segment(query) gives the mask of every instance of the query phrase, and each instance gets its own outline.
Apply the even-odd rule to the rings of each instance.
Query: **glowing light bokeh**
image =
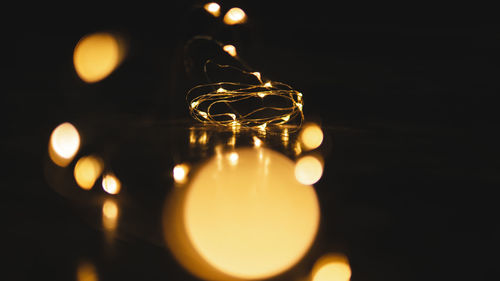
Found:
[[[122,61],[125,47],[119,37],[110,33],[99,32],[101,33],[90,34],[81,38],[74,49],[73,60],[75,69],[79,77],[84,81],[88,83],[94,83],[100,81],[110,75]]]
[[[121,189],[121,183],[117,177],[115,175],[111,174],[107,174],[103,176],[102,182],[102,186],[103,190],[109,194],[110,194],[114,195],[119,193]]]
[[[71,161],[78,151],[80,146],[80,136],[77,129],[70,123],[66,122],[61,124],[54,129],[51,135],[49,143],[49,155],[53,162],[59,166],[64,167],[68,165]]]
[[[228,44],[223,46],[223,50],[233,57],[236,57],[237,56],[237,52],[235,46],[233,45]]]
[[[228,25],[233,25],[245,23],[247,18],[246,14],[241,8],[235,7],[229,10],[225,15],[223,19],[224,23]]]
[[[320,258],[316,263],[311,274],[311,281],[349,281],[352,273],[347,257],[339,254],[329,254]]]
[[[317,182],[321,178],[323,171],[323,164],[321,160],[316,157],[312,155],[304,156],[297,160],[294,171],[296,180],[302,184],[311,185]]]
[[[256,147],[261,147],[262,145],[262,140],[255,136],[253,136],[253,140],[255,148]]]
[[[240,155],[236,152],[232,152],[228,154],[229,165],[234,166],[238,164],[239,156]]]
[[[173,177],[175,182],[178,183],[184,183],[187,181],[187,177],[189,170],[189,166],[186,164],[179,164],[173,167]]]
[[[99,280],[96,268],[95,267],[92,263],[86,262],[81,262],[78,264],[76,276],[77,275],[76,281],[97,281]]]
[[[96,181],[101,174],[104,168],[103,161],[98,157],[90,155],[92,156],[86,156],[79,159],[76,164],[74,170],[74,177],[76,182],[82,189],[86,190],[90,190],[94,185]]]
[[[181,212],[188,242],[182,242],[193,249],[199,257],[187,261],[197,260],[197,264],[189,267],[196,271],[199,267],[211,267],[219,274],[236,278],[251,279],[269,278],[285,271],[298,262],[309,249],[316,235],[320,218],[319,206],[316,194],[312,187],[301,184],[294,179],[294,163],[283,155],[265,148],[246,148],[227,153],[224,157],[213,157],[192,178],[185,195]],[[169,243],[178,247],[178,243]]]
[[[208,141],[208,135],[206,131],[205,132],[204,130],[198,139],[198,143],[202,145],[205,145]]]
[[[206,11],[211,14],[215,17],[219,17],[220,15],[220,6],[219,4],[214,2],[209,2],[211,3],[208,3],[203,6],[205,10]]]
[[[102,220],[103,226],[106,230],[111,231],[115,230],[117,226],[118,218],[119,214],[119,210],[118,206],[114,200],[110,199],[106,199],[103,204],[102,209]]]
[[[302,131],[301,129],[300,138],[300,139],[302,146],[305,150],[311,150],[316,148],[320,146],[323,140],[323,132],[320,126],[314,123],[304,124]]]

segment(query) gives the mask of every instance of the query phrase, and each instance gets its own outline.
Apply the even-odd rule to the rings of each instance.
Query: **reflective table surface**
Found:
[[[12,146],[16,148],[6,154],[12,166],[21,165],[8,177],[13,179],[2,204],[5,213],[14,214],[7,221],[6,254],[17,275],[29,279],[50,275],[53,279],[91,278],[106,279],[243,280],[250,278],[273,278],[277,280],[306,280],[312,276],[315,265],[321,258],[339,258],[353,273],[352,280],[391,280],[420,278],[428,274],[436,276],[454,274],[456,264],[482,266],[486,275],[489,262],[484,255],[494,237],[478,232],[493,210],[492,198],[483,198],[476,193],[485,188],[493,188],[495,180],[475,169],[473,162],[478,155],[469,155],[462,150],[468,139],[454,131],[431,133],[403,128],[360,128],[308,123],[298,132],[283,135],[285,130],[263,133],[256,131],[235,131],[197,124],[190,121],[164,122],[129,119],[122,117],[104,122],[100,118],[73,122],[81,139],[81,145],[73,160],[64,167],[58,166],[50,157],[49,133],[39,143],[21,138]],[[302,134],[307,126],[321,128],[323,138],[319,147],[306,151]],[[106,186],[103,175],[113,175],[119,182],[120,188]],[[78,169],[91,180],[90,187],[85,187],[85,179],[78,179]],[[90,156],[99,164],[77,165]],[[29,154],[42,162],[27,163],[22,160]],[[464,141],[452,146],[449,140],[461,137]],[[466,248],[472,240],[474,249]]]

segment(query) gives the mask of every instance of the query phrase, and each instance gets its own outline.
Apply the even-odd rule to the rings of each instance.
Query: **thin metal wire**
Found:
[[[230,68],[239,72],[243,75],[253,75],[258,79],[258,84],[249,84],[237,82],[218,82],[198,85],[189,90],[186,96],[186,99],[190,113],[198,122],[230,127],[256,128],[264,131],[270,125],[296,124],[296,128],[300,128],[304,118],[302,109],[303,105],[302,93],[295,90],[290,86],[282,82],[270,81],[262,82],[260,73],[245,71],[230,65],[224,65],[214,64],[220,68]],[[242,112],[238,109],[242,103],[253,103],[255,108]],[[207,64],[212,62],[208,60],[204,66],[204,71],[208,79],[207,68]]]

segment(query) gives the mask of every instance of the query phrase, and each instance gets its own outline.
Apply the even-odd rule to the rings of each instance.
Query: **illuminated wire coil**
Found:
[[[233,82],[220,82],[214,83],[199,85],[188,91],[186,98],[190,113],[194,118],[200,122],[208,124],[214,124],[229,127],[240,126],[250,128],[265,129],[270,125],[276,125],[289,124],[296,121],[297,129],[301,125],[304,117],[302,109],[303,105],[302,94],[286,84],[279,82],[267,82],[256,85]],[[254,109],[242,110],[237,106],[245,103],[253,105]],[[253,73],[242,71],[242,73],[254,75],[261,82],[260,73]]]

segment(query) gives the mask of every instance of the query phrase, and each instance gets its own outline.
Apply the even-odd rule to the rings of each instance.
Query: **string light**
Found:
[[[248,72],[229,65],[215,65],[220,68],[229,68],[241,72],[242,75],[253,75],[259,80],[259,84],[251,84],[236,82],[219,82],[199,85],[189,90],[186,97],[190,113],[197,120],[203,123],[220,125],[230,127],[240,126],[248,128],[256,128],[260,130],[264,130],[271,125],[281,125],[293,121],[298,121],[299,128],[304,118],[302,110],[303,106],[302,94],[294,89],[290,86],[284,83],[273,81],[269,81],[262,83],[260,72]],[[249,109],[249,104],[254,104]],[[206,72],[206,66],[209,61],[205,65],[205,74]]]
[[[241,8],[235,7],[229,10],[225,15],[223,19],[224,23],[228,25],[233,25],[245,23],[247,18],[246,14]]]
[[[204,9],[209,13],[213,15],[215,17],[219,17],[220,15],[220,5],[214,2],[212,2],[204,5]]]
[[[236,57],[237,56],[237,52],[235,46],[233,45],[228,44],[223,46],[223,50],[233,57]]]

